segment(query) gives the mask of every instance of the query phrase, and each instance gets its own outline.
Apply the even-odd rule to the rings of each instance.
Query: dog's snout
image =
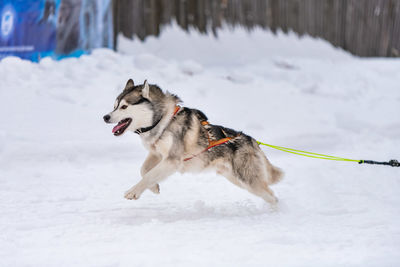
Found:
[[[103,117],[103,118],[106,123],[108,123],[111,117],[110,118],[110,114],[109,116],[108,114]]]

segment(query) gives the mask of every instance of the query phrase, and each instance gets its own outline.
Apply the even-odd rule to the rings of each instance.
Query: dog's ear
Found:
[[[144,83],[142,91],[142,96],[145,98],[150,99],[150,90],[149,85],[146,79],[144,82]]]
[[[132,79],[129,79],[127,82],[126,86],[125,87],[124,91],[130,89],[134,87],[134,83]]]

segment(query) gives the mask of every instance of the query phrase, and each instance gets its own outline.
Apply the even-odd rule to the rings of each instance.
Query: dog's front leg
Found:
[[[152,169],[162,160],[162,156],[158,154],[150,152],[142,166],[140,172],[142,177],[148,172]],[[153,193],[158,194],[160,193],[160,189],[159,184],[155,184],[155,185],[149,188]]]
[[[145,190],[154,186],[163,180],[177,171],[178,166],[179,162],[175,160],[164,159],[152,169],[145,173],[141,181],[130,189],[125,193],[125,198],[130,199],[138,199]]]

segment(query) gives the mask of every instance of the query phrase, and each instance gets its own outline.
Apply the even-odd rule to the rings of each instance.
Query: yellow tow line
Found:
[[[356,162],[360,164],[364,163],[365,164],[371,164],[386,165],[394,167],[400,167],[400,163],[396,160],[393,159],[387,162],[381,162],[369,160],[360,160],[350,159],[339,157],[322,154],[316,153],[300,150],[279,146],[268,144],[258,141],[256,142],[260,145],[262,145],[267,146],[281,151],[307,157],[314,158],[329,160],[342,161],[352,162]]]

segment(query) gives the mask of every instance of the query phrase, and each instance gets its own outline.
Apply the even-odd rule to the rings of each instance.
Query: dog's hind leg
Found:
[[[232,161],[218,168],[218,172],[228,178],[228,180],[242,188],[246,189],[249,192],[262,198],[267,202],[274,206],[277,202],[277,199],[272,191],[267,184],[270,179],[268,169],[265,165],[266,161],[262,158],[248,150],[241,153],[239,153],[234,156]]]
[[[267,183],[263,180],[259,180],[255,182],[251,183],[247,189],[250,192],[262,198],[267,202],[274,206],[277,204],[278,200],[275,196],[273,192],[269,187]]]
[[[156,166],[161,160],[161,155],[158,155],[150,152],[147,157],[141,168],[140,172],[142,177],[148,172]],[[155,184],[155,185],[149,188],[153,193],[158,194],[160,193],[160,188],[159,184]]]
[[[268,185],[264,180],[259,178],[260,177],[252,177],[252,179],[242,179],[240,178],[236,175],[231,172],[230,172],[225,169],[226,170],[218,170],[217,173],[224,176],[225,177],[231,182],[239,187],[244,189],[257,196],[262,198],[267,202],[274,206],[275,205],[277,204],[277,199],[274,194],[272,190],[268,187]]]
[[[269,179],[269,173],[263,168],[258,168],[255,166],[251,169],[246,172],[247,173],[242,173],[242,175],[246,174],[245,179],[243,179],[246,185],[246,189],[250,192],[262,198],[267,202],[274,206],[276,205],[278,201],[273,192],[269,187],[268,183]]]
[[[235,176],[232,172],[228,167],[222,165],[217,167],[217,174],[224,176],[229,181],[235,185],[244,189],[246,189],[243,183],[237,178]]]

